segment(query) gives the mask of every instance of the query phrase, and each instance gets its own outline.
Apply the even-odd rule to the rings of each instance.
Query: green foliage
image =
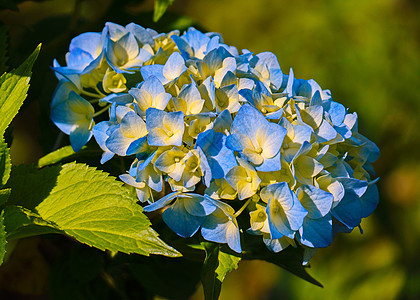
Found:
[[[42,167],[59,162],[63,159],[66,158],[74,156],[76,153],[70,145],[69,145],[52,152],[39,159],[38,163],[38,167]]]
[[[144,257],[139,258],[129,264],[130,269],[137,280],[144,288],[152,294],[156,294],[163,297],[171,299],[187,299],[193,294],[200,279],[200,274],[202,265],[202,261],[195,261],[182,258],[171,259],[164,257],[152,257],[148,258]]]
[[[41,43],[24,63],[16,69],[4,74],[0,78],[0,113],[1,117],[0,122],[0,136],[3,136],[4,132],[12,120],[14,118],[26,97],[26,94],[29,88],[29,82],[31,74],[31,70],[34,63],[38,56],[41,47]]]
[[[62,230],[79,241],[103,250],[118,251],[126,253],[136,253],[145,255],[157,254],[175,257],[181,254],[160,240],[156,232],[150,228],[150,222],[142,212],[142,208],[137,204],[135,199],[131,197],[128,189],[123,187],[121,182],[115,181],[115,178],[108,176],[108,174],[82,164],[71,163],[63,166],[57,179],[55,186],[50,193],[35,209],[44,220],[55,223]]]
[[[206,255],[201,275],[202,285],[203,283],[204,295],[206,300],[213,300],[218,299],[221,291],[221,286],[224,279],[227,273],[236,269],[240,260],[241,260],[241,256],[233,252],[229,249],[221,249],[223,248],[220,244],[208,242],[204,242],[201,244],[205,247]]]
[[[154,12],[153,21],[156,22],[161,18],[169,6],[173,4],[175,0],[155,0],[154,5]]]
[[[1,190],[0,191],[0,206],[3,206],[8,200],[11,193],[11,189],[3,189]]]
[[[49,153],[38,160],[38,167],[40,168],[61,162],[68,162],[77,158],[83,157],[85,158],[90,156],[95,157],[95,161],[97,161],[97,157],[103,153],[99,147],[92,147],[84,146],[79,152],[74,152],[73,148],[69,145],[70,146],[65,146],[50,153]]]
[[[0,188],[4,186],[7,182],[10,176],[11,169],[10,152],[2,136],[0,138]]]
[[[33,212],[30,210],[20,206],[12,205],[7,205],[4,210],[4,224],[6,229],[7,235],[7,240],[11,240],[34,236],[39,235],[53,233],[64,233],[58,229],[56,225],[41,218],[38,214]]]
[[[61,170],[60,166],[47,167],[40,170],[33,166],[29,165],[12,166],[11,177],[7,185],[12,191],[7,205],[18,205],[26,208],[32,210],[44,199],[47,198],[56,183],[57,178]]]

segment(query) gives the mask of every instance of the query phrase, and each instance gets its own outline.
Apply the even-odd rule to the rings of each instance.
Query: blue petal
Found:
[[[155,76],[151,75],[153,76],[148,77],[142,84],[140,88],[142,90],[144,90],[148,92],[152,97],[154,99],[159,95],[162,93],[165,93],[165,89],[163,85],[159,79]]]
[[[225,243],[227,242],[226,235],[226,230],[228,225],[227,218],[225,219],[221,219],[217,217],[212,214],[212,215],[207,216],[202,224],[201,233],[204,239],[209,241],[221,243]]]
[[[346,190],[344,197],[336,207],[331,210],[331,214],[338,220],[351,229],[358,226],[360,224],[362,211],[360,198],[356,194]]]
[[[193,55],[193,51],[190,45],[183,39],[176,35],[173,35],[171,38],[175,43],[180,51],[182,56],[186,59],[188,59]]]
[[[224,177],[230,169],[237,165],[236,159],[233,151],[225,146],[226,140],[226,136],[220,132],[216,132],[212,129],[211,129],[199,134],[197,137],[196,148],[200,147],[206,155],[211,171],[213,179],[219,179]]]
[[[263,241],[267,248],[271,251],[276,253],[281,251],[290,246],[290,244],[284,236],[283,238],[275,239],[263,238]]]
[[[148,65],[141,67],[140,71],[142,76],[144,80],[147,80],[149,77],[154,76],[158,78],[161,82],[162,84],[166,84],[167,83],[167,79],[165,78],[163,74],[163,70],[164,66],[162,65],[157,64],[153,65]]]
[[[200,159],[200,167],[204,175],[203,181],[206,186],[209,187],[212,179],[212,174],[210,166],[206,156],[200,147],[195,148],[197,149]]]
[[[151,212],[162,208],[166,206],[175,198],[179,195],[179,192],[173,192],[161,198],[157,201],[149,205],[144,207],[143,210],[146,212]]]
[[[280,150],[274,157],[270,158],[264,158],[264,160],[262,164],[257,166],[255,166],[255,168],[257,171],[266,172],[270,172],[277,171],[281,169],[281,158],[280,160],[281,155]]]
[[[88,128],[80,126],[70,132],[70,142],[72,147],[75,152],[77,152],[89,141],[92,136],[92,133]]]
[[[70,68],[82,71],[86,67],[93,61],[93,57],[87,52],[86,52],[81,49],[77,48],[68,53],[68,55],[66,55],[67,66]]]
[[[333,238],[332,225],[332,219],[330,214],[328,214],[323,217],[317,219],[305,218],[303,225],[299,230],[298,238],[301,243],[307,246],[316,248],[325,247],[329,246],[332,242]]]
[[[376,184],[373,184],[368,187],[366,192],[363,195],[360,200],[361,200],[362,210],[362,218],[365,218],[369,216],[376,208],[378,204],[379,200],[379,193]]]
[[[70,52],[78,48],[83,50],[87,52],[94,58],[96,57],[99,44],[100,44],[101,34],[96,32],[85,32],[87,33],[83,33],[76,37],[72,39],[72,40],[69,47]]]
[[[126,152],[126,155],[130,155],[135,154],[139,152],[139,150],[144,148],[145,144],[147,144],[147,136],[140,138],[132,142],[128,148]]]
[[[216,207],[213,199],[206,195],[202,195],[190,193],[182,195],[184,200],[184,205],[186,210],[190,215],[202,217],[207,216],[214,212],[216,209]]]
[[[179,198],[175,203],[165,210],[162,215],[163,219],[168,226],[168,227],[172,229],[175,233],[184,238],[193,236],[197,232],[205,217],[192,216],[185,210],[184,203],[185,199]]]
[[[234,133],[243,134],[253,138],[256,136],[256,133],[259,127],[263,126],[269,123],[265,118],[263,114],[256,109],[249,105],[245,103],[239,110],[232,124],[231,129],[231,133],[234,134]]]
[[[346,191],[350,191],[354,193],[359,197],[360,197],[366,192],[368,185],[369,184],[365,181],[359,180],[354,178],[338,177],[337,179],[342,183]]]
[[[101,149],[105,151],[109,150],[106,146],[105,144],[106,140],[108,137],[107,133],[106,133],[110,126],[111,125],[109,121],[103,121],[97,124],[92,128],[92,132],[98,144],[101,148]]]
[[[134,99],[132,95],[125,93],[121,93],[123,94],[111,94],[101,99],[101,102],[115,103],[119,105],[124,105],[133,103]]]
[[[329,101],[325,103],[324,108],[329,114],[332,122],[334,126],[340,126],[343,122],[346,114],[346,110],[344,106],[343,105],[333,101]]]
[[[298,196],[302,204],[308,212],[308,217],[315,219],[320,218],[326,215],[331,209],[334,197],[331,193],[324,191],[311,185],[302,185],[297,191]]]

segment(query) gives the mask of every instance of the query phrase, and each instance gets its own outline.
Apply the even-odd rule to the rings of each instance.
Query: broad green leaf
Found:
[[[11,165],[9,149],[8,150],[7,145],[4,140],[2,136],[0,136],[0,188],[4,186],[7,182],[9,178],[11,170]]]
[[[228,272],[235,270],[238,266],[238,264],[241,259],[241,257],[228,250],[228,251],[232,253],[225,252],[221,250],[222,246],[216,243],[205,242],[201,244],[205,247],[206,255],[203,267],[201,277],[202,282],[204,291],[205,299],[208,300],[218,299],[221,291],[221,286],[224,279]]]
[[[39,159],[38,163],[38,167],[42,167],[59,162],[60,161],[65,158],[67,158],[72,156],[77,153],[76,152],[75,153],[73,149],[70,145],[61,148],[50,153],[46,155]]]
[[[26,97],[29,86],[29,82],[31,74],[31,70],[34,63],[38,56],[41,46],[40,44],[23,64],[15,70],[3,74],[0,78],[0,116],[1,114],[0,123],[0,136],[3,136],[5,130],[17,113]]]
[[[11,192],[11,189],[4,189],[0,190],[0,206],[4,205],[8,200],[10,196]]]
[[[0,215],[0,265],[2,265],[6,252],[6,247],[7,243],[6,238],[6,233],[4,223],[4,211],[2,211]]]
[[[7,69],[7,48],[8,44],[7,40],[8,36],[7,31],[7,27],[3,25],[3,26],[0,27],[0,75],[4,73]]]
[[[27,209],[20,206],[12,205],[7,205],[4,210],[4,224],[6,228],[7,236],[7,240],[18,239],[33,236],[44,234],[55,233],[64,233],[58,229],[56,225],[50,222],[45,221],[37,214]]]
[[[26,208],[32,210],[44,200],[49,195],[56,184],[56,182],[61,170],[61,166],[54,166],[46,167],[40,170],[31,165],[21,165],[17,166],[13,166],[12,169],[10,178],[6,186],[12,189],[7,205],[18,205]]]
[[[150,221],[142,212],[141,206],[136,203],[136,199],[130,196],[130,191],[108,174],[82,164],[71,163],[63,165],[55,186],[50,193],[35,209],[44,220],[55,223],[58,228],[62,230],[79,241],[103,250],[117,251],[127,253],[136,253],[144,255],[157,254],[174,257],[181,256],[179,252],[164,243],[150,226]]]
[[[153,21],[156,22],[161,18],[167,9],[169,5],[172,5],[175,0],[155,0],[154,7],[154,12]]]
[[[65,146],[50,153],[39,159],[38,163],[38,167],[41,168],[48,165],[55,164],[59,162],[74,160],[77,157],[87,157],[87,156],[96,158],[104,152],[98,147],[92,147],[84,146],[79,152],[75,152],[69,144],[69,146]]]

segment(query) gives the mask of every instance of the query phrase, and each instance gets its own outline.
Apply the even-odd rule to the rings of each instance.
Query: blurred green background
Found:
[[[185,28],[192,25],[205,31],[215,31],[222,34],[227,44],[254,52],[271,51],[275,53],[285,74],[292,67],[297,78],[314,79],[323,87],[331,90],[334,99],[359,114],[359,131],[375,142],[381,150],[381,156],[374,165],[379,177],[380,203],[373,215],[362,222],[363,235],[357,230],[347,235],[339,235],[329,248],[320,250],[312,259],[309,273],[324,284],[324,289],[316,287],[270,264],[258,261],[241,262],[238,270],[228,275],[222,289],[221,299],[420,299],[420,71],[420,2],[413,0],[327,0],[299,0],[295,1],[275,0],[177,0],[158,23],[152,23],[153,1],[89,0],[82,1],[55,0],[20,3],[18,12],[7,10],[0,11],[0,21],[9,27],[9,61],[12,66],[18,65],[40,42],[44,43],[40,58],[35,66],[29,97],[14,123],[12,159],[15,164],[33,162],[57,146],[56,139],[58,132],[52,123],[48,121],[50,98],[57,82],[49,68],[55,56],[62,61],[71,38],[84,31],[100,31],[106,20],[124,24],[133,22],[162,31]],[[22,247],[33,247],[33,256],[21,253],[30,265],[26,272],[12,275],[3,270],[0,274],[0,288],[33,295],[43,295],[47,289],[48,262],[36,251],[36,240]],[[203,299],[200,286],[192,299]],[[65,136],[60,145],[69,144]],[[26,279],[13,281],[13,276]]]

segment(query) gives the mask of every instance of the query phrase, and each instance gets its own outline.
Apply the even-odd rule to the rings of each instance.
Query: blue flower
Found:
[[[185,61],[178,52],[173,52],[175,53],[171,54],[165,64],[165,65],[158,64],[143,66],[140,70],[142,76],[146,81],[149,77],[153,76],[157,77],[164,85],[175,82],[187,69],[185,65]]]
[[[157,77],[151,76],[144,81],[135,88],[130,89],[129,93],[134,99],[140,113],[144,116],[146,110],[151,107],[161,110],[164,110],[172,96],[166,92],[164,87]]]
[[[106,147],[111,151],[121,156],[131,155],[136,153],[146,142],[146,136],[148,132],[146,128],[146,125],[142,118],[137,115],[134,111],[130,111],[124,116],[119,124],[113,127],[106,142]]]
[[[150,212],[165,207],[172,202],[174,203],[165,209],[162,215],[164,222],[177,234],[182,237],[190,237],[195,234],[206,219],[207,216],[213,213],[217,207],[214,200],[205,195],[193,194],[195,193],[182,194],[174,192],[160,199],[154,203],[144,208],[144,212]]]
[[[167,112],[153,108],[146,109],[146,126],[149,133],[148,136],[148,143],[153,146],[168,146],[172,145],[177,146],[182,146],[182,138],[184,131],[184,114],[181,112]]]
[[[299,229],[298,240],[303,244],[310,247],[326,247],[330,245],[333,239],[332,226],[332,217],[330,213],[334,198],[332,194],[317,188],[311,185],[303,185],[297,189],[297,196],[304,208],[308,211],[308,215],[304,219],[302,227]]]
[[[266,213],[267,213],[270,230],[270,235],[271,239],[278,239],[284,236],[286,236],[293,239],[297,230],[302,227],[304,219],[308,212],[299,201],[296,195],[285,182],[268,185],[268,186],[262,189],[260,195],[262,200],[267,203]]]
[[[227,204],[221,201],[212,199],[213,203],[217,208],[209,216],[208,214],[202,224],[201,233],[203,238],[209,241],[220,243],[227,243],[229,247],[237,253],[241,253],[240,234],[239,227],[235,216],[235,212],[233,208]]]
[[[287,130],[277,124],[269,122],[259,111],[249,105],[244,104],[238,112],[231,126],[231,134],[227,139],[227,146],[231,149],[242,153],[247,160],[259,171],[276,171],[281,169],[280,154],[280,149]]]
[[[63,98],[62,101],[58,101],[54,102],[51,111],[51,118],[54,123],[61,131],[70,136],[70,142],[75,152],[79,151],[90,139],[92,135],[91,131],[94,124],[93,117],[94,109],[90,103],[74,91],[70,91],[66,98]]]

